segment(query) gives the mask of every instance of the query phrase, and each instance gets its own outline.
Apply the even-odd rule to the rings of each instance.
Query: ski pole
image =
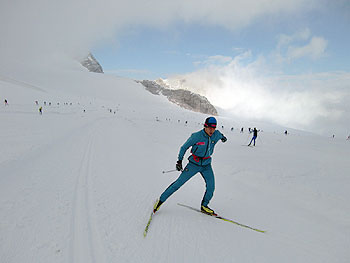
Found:
[[[174,172],[178,170],[175,169],[174,170],[162,171],[163,174],[166,173]]]
[[[250,137],[250,135],[249,133],[244,144],[248,144],[247,143]]]

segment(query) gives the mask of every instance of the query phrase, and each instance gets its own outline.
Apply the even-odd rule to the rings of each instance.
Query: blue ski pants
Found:
[[[164,202],[175,192],[184,184],[196,174],[199,172],[202,176],[205,181],[206,185],[206,190],[202,201],[202,205],[207,206],[209,203],[213,195],[215,189],[215,185],[214,174],[212,169],[211,164],[204,166],[200,166],[189,162],[185,168],[176,181],[175,181],[164,191],[160,197],[160,201]]]
[[[249,144],[250,145],[254,140],[254,145],[255,147],[255,142],[257,137],[255,136],[254,135]]]

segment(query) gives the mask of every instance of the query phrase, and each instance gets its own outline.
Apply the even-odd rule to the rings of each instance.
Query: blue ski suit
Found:
[[[187,150],[191,147],[191,156],[188,158],[189,162],[180,175],[177,180],[172,183],[162,194],[160,197],[160,201],[164,202],[176,191],[185,183],[195,175],[199,172],[202,176],[205,181],[206,185],[206,190],[202,201],[202,205],[207,206],[212,198],[215,189],[215,185],[214,174],[211,165],[211,155],[213,154],[216,143],[224,137],[222,133],[217,130],[210,137],[204,129],[199,131],[192,134],[189,138],[182,146],[179,151],[178,160],[182,160]]]

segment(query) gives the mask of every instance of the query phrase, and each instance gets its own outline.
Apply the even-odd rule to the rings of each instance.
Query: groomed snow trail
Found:
[[[95,163],[94,156],[94,142],[97,135],[93,132],[97,129],[90,128],[90,130],[85,143],[85,148],[80,165],[75,188],[74,193],[71,232],[72,236],[71,252],[70,253],[71,262],[87,262],[85,263],[94,262],[105,262],[103,249],[100,242],[96,219],[96,212],[93,194],[92,175],[92,167]]]
[[[85,118],[75,113],[67,118],[60,115],[42,116],[33,115],[25,118],[31,118],[31,121],[26,122],[24,129],[33,132],[22,137],[17,137],[18,144],[29,145],[11,158],[5,157],[1,165],[1,175],[0,180],[3,187],[0,193],[1,223],[1,258],[6,262],[105,262],[96,221],[96,208],[93,195],[94,191],[92,180],[92,167],[95,163],[94,156],[94,141],[96,137],[96,125],[105,118],[97,113]],[[36,120],[39,116],[41,124],[37,126]],[[9,127],[6,134],[11,134],[11,125]],[[41,132],[37,140],[36,131]],[[18,129],[12,132],[19,133]],[[7,149],[5,144],[3,150]]]

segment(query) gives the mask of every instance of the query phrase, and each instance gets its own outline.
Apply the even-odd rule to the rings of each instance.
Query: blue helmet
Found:
[[[213,117],[208,117],[205,121],[205,122],[204,126],[207,127],[209,127],[216,128],[217,124],[217,120]]]

